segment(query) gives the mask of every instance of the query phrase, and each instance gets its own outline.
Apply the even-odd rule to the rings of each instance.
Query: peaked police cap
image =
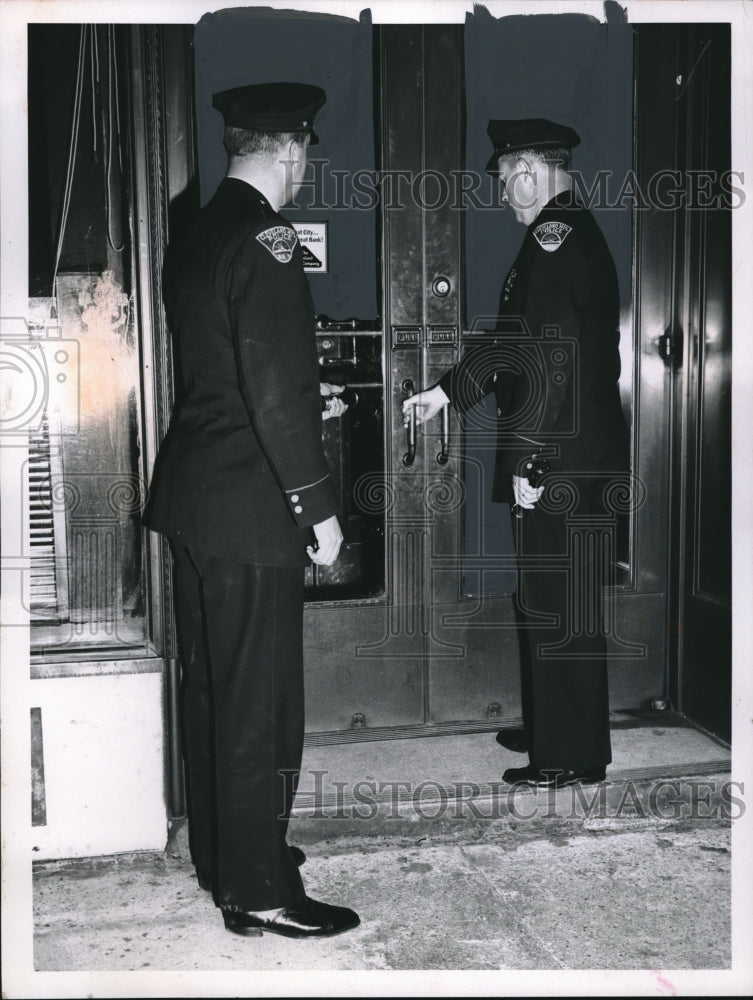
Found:
[[[489,121],[487,130],[495,150],[486,166],[486,172],[494,175],[498,173],[498,160],[500,156],[512,155],[519,151],[527,149],[564,148],[571,149],[580,143],[580,137],[572,128],[543,119],[493,120]]]
[[[326,101],[325,91],[316,86],[298,83],[267,83],[249,85],[223,91],[213,96],[213,107],[222,114],[225,125],[249,130],[258,129],[275,132],[309,132],[311,145],[319,142],[313,128],[314,116]]]

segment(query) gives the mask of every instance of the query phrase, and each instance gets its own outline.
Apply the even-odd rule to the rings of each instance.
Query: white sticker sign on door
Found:
[[[311,273],[328,273],[328,259],[327,223],[292,223],[297,233],[303,254],[304,271]]]

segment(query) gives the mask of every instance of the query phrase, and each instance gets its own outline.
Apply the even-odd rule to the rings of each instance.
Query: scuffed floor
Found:
[[[560,822],[535,835],[506,828],[471,829],[471,838],[434,839],[427,835],[394,843],[388,838],[350,839],[341,848],[307,846],[306,885],[311,896],[355,907],[363,921],[358,929],[328,940],[293,941],[272,934],[245,939],[227,933],[209,895],[198,888],[190,865],[177,860],[146,858],[115,862],[89,870],[47,872],[36,879],[35,900],[36,925],[35,962],[37,970],[373,970],[723,969],[730,966],[730,829],[713,822],[681,829],[626,820],[622,829],[580,830],[570,835]]]

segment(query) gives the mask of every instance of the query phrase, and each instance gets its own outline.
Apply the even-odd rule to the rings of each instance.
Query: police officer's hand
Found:
[[[324,521],[317,523],[313,527],[317,542],[317,547],[307,546],[307,552],[312,562],[321,565],[332,565],[338,557],[343,538],[342,532],[337,517],[333,516]]]
[[[527,478],[513,475],[513,490],[516,504],[525,509],[532,509],[540,498],[544,490],[543,486],[537,487],[531,486]]]
[[[404,426],[408,426],[410,417],[410,407],[416,407],[416,422],[419,426],[434,417],[443,407],[449,403],[449,399],[441,386],[437,385],[413,395],[404,400],[402,404],[403,420]]]
[[[344,386],[331,384],[322,382],[320,385],[320,392],[321,396],[327,398],[326,407],[321,414],[323,420],[341,416],[348,409],[348,405],[335,394],[343,392]]]

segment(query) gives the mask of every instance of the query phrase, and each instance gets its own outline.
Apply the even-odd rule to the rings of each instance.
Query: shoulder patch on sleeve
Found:
[[[554,252],[561,246],[568,235],[572,231],[571,227],[562,222],[556,221],[543,223],[533,230],[533,234],[542,249],[548,252]]]
[[[256,239],[281,263],[288,263],[292,258],[298,238],[295,230],[287,226],[278,225],[269,228],[256,235]]]

